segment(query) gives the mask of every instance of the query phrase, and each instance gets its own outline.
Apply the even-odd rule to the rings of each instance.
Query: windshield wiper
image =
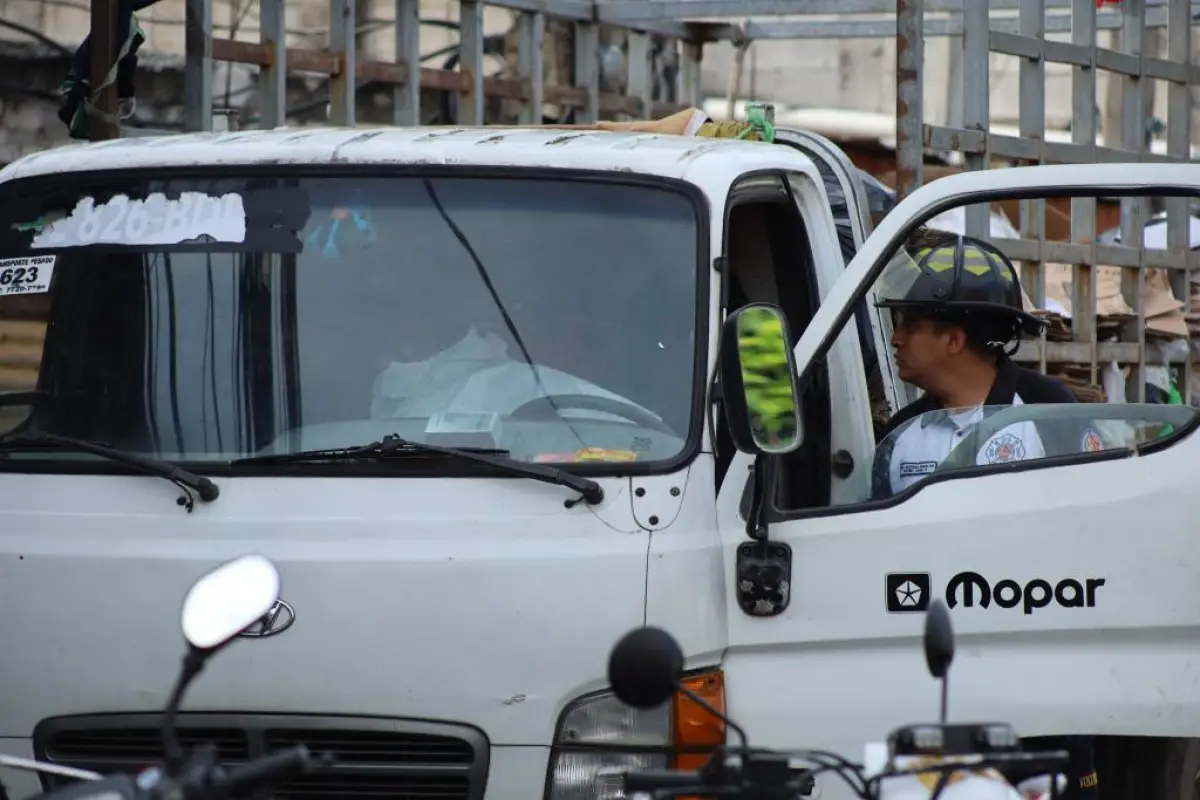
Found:
[[[439,455],[481,463],[503,472],[573,489],[580,492],[580,497],[567,500],[564,504],[569,509],[582,500],[593,506],[604,499],[603,489],[597,482],[548,465],[522,462],[505,457],[509,451],[501,449],[449,448],[412,441],[393,434],[384,437],[381,441],[359,446],[245,457],[230,462],[230,466],[269,464],[284,464],[344,460],[382,460],[424,455]]]
[[[184,496],[178,499],[190,514],[194,506],[191,489],[202,502],[213,502],[219,495],[219,487],[209,478],[197,475],[172,463],[117,449],[107,445],[82,439],[45,432],[31,432],[0,437],[0,452],[40,448],[48,445],[58,448],[92,454],[140,471],[146,474],[167,479],[186,491]]]

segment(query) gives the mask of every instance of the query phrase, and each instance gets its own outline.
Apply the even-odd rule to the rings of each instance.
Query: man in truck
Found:
[[[1037,335],[1044,323],[1023,310],[1017,272],[1009,260],[991,244],[969,237],[936,233],[920,233],[906,254],[890,267],[878,305],[893,312],[893,344],[899,377],[923,390],[923,396],[899,411],[885,424],[875,462],[874,494],[886,496],[903,490],[932,474],[972,427],[983,419],[989,407],[1042,403],[1076,402],[1073,393],[1059,381],[1013,364],[1010,358],[1022,333]],[[986,464],[1044,457],[1048,452],[1063,452],[1063,442],[1043,442],[1045,436],[1062,436],[1026,420],[1010,425],[983,442],[975,463]]]
[[[906,251],[888,270],[877,306],[893,310],[893,344],[899,377],[923,390],[923,396],[896,413],[885,425],[875,457],[872,495],[884,498],[910,487],[934,471],[972,427],[982,421],[988,407],[1046,403],[1075,403],[1075,395],[1060,381],[1014,364],[1011,358],[1022,334],[1038,335],[1045,323],[1024,311],[1017,271],[1011,261],[992,244],[970,237],[925,230],[912,238]],[[1041,429],[1031,420],[1007,426],[981,445],[975,464],[1022,460],[1085,449],[1096,433],[1086,424]],[[1064,749],[1070,753],[1066,800],[1096,800],[1097,781],[1091,736],[1031,737],[1024,745],[1036,750]]]

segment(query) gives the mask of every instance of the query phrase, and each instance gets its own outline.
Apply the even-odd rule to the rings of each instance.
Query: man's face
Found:
[[[899,311],[892,311],[893,331],[891,342],[895,351],[895,359],[899,375],[902,380],[929,391],[931,378],[945,369],[953,355],[962,348],[961,329],[924,317],[916,316]]]

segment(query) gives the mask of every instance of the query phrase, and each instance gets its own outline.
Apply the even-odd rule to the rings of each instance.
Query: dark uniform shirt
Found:
[[[1003,357],[995,380],[983,406],[1010,406],[1017,398],[1022,404],[1077,403],[1075,395],[1060,381],[1019,366]],[[1069,779],[1063,800],[1095,800],[1098,795],[1092,736],[1054,736],[1023,739],[1025,749],[1031,751],[1065,750],[1070,753],[1070,763],[1062,769]],[[891,450],[899,437],[891,435],[902,426],[924,415],[931,415],[921,420],[935,423],[939,421],[931,412],[942,410],[941,403],[927,393],[895,414],[879,433],[881,453],[877,452],[873,477],[873,496],[888,496],[891,492]],[[1091,426],[1081,420],[1077,425],[1038,426],[1037,433],[1049,453],[1065,453],[1082,448]]]

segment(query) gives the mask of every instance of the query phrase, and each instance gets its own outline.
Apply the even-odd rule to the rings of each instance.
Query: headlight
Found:
[[[725,741],[724,724],[690,700],[680,695],[656,709],[638,710],[623,705],[609,691],[579,697],[565,709],[557,728],[549,768],[547,800],[624,800],[623,773],[630,770],[679,768],[696,769],[705,762],[713,749]],[[719,670],[686,676],[684,685],[724,712],[723,675]]]

